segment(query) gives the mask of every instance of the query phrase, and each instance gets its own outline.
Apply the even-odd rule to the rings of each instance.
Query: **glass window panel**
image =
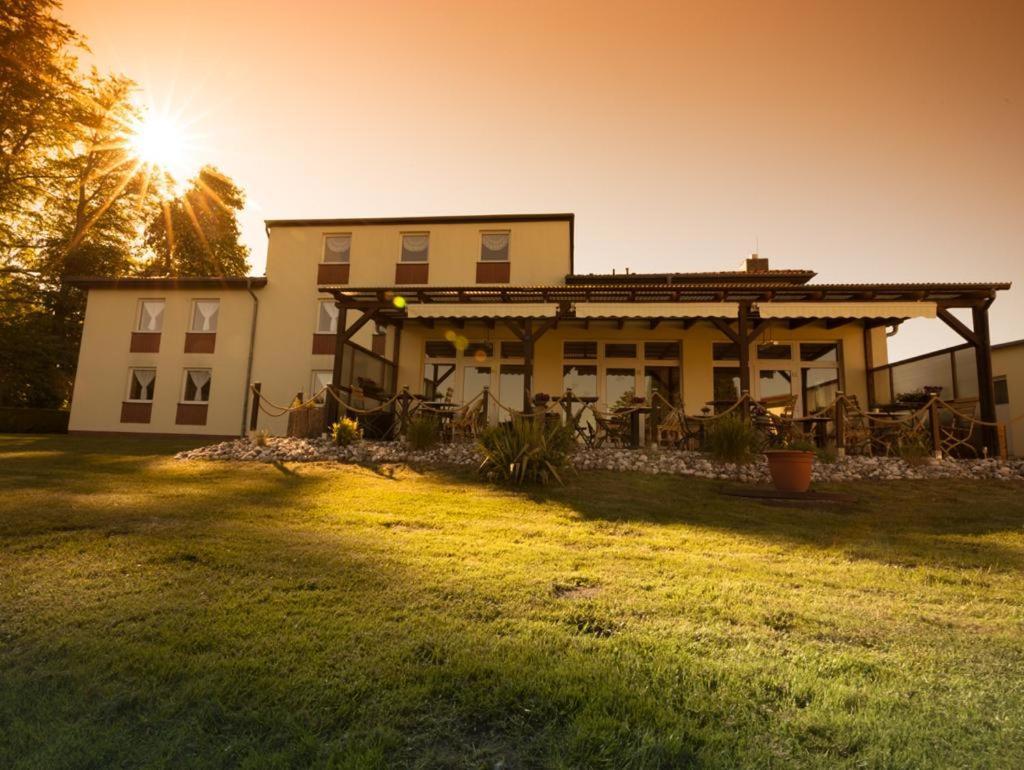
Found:
[[[165,304],[163,300],[143,300],[140,304],[139,316],[137,330],[144,332],[161,332],[163,319],[164,308]]]
[[[131,373],[129,395],[129,400],[138,401],[152,401],[155,388],[156,376],[156,369],[133,369]]]
[[[946,353],[893,366],[893,383],[897,394],[919,392],[925,387],[941,387],[941,395],[946,398],[952,398],[953,386],[952,358]],[[961,374],[958,370],[958,379]]]
[[[800,343],[800,355],[801,361],[808,362],[838,362],[838,347],[837,343]]]
[[[194,304],[191,331],[196,332],[216,332],[219,312],[219,300],[197,300]]]
[[[424,368],[423,396],[428,400],[438,400],[444,397],[447,389],[452,387],[454,382],[453,374],[455,370],[455,364],[449,363],[427,363]]]
[[[464,350],[464,355],[479,360],[489,358],[493,356],[493,344],[488,341],[476,341],[474,342],[468,342]]]
[[[330,235],[325,238],[324,245],[323,262],[328,263],[347,263],[350,261],[351,243],[351,235],[346,234],[344,235]]]
[[[827,407],[834,401],[839,388],[838,370],[829,368],[805,368],[801,370],[802,382],[803,411],[805,415],[809,415]]]
[[[790,370],[762,370],[758,374],[759,399],[765,399],[778,400],[792,395],[792,374]],[[784,407],[769,404],[768,409],[773,412],[782,412]]]
[[[427,357],[436,358],[454,358],[456,355],[456,348],[453,342],[442,340],[432,340],[425,343],[425,350]]]
[[[761,360],[787,360],[791,358],[791,345],[787,343],[770,343],[757,345],[757,357]]]
[[[563,354],[565,359],[597,359],[597,342],[579,341],[568,341],[564,343]]]
[[[631,359],[636,358],[637,346],[632,343],[606,343],[604,347],[605,357],[610,358],[626,358]]]
[[[318,333],[336,333],[339,313],[339,309],[335,304],[333,300],[319,301],[319,306],[318,323],[317,327]]]
[[[490,386],[491,378],[491,367],[482,366],[466,366],[463,370],[463,403],[468,403],[480,394],[485,386]]]
[[[320,393],[332,382],[333,371],[329,370],[316,370],[312,372],[311,387],[311,396],[315,398],[316,403],[320,404],[324,403],[325,395]]]
[[[418,235],[402,235],[402,241],[401,262],[424,262],[428,261],[429,241],[429,236],[425,234]]]
[[[740,396],[740,371],[738,367],[714,367],[713,372],[713,381],[714,407],[716,412],[723,410],[738,400]]]
[[[1004,405],[1009,404],[1009,398],[1008,381],[1006,376],[994,378],[995,402],[996,405]]]
[[[589,366],[565,365],[563,369],[563,391],[572,390],[574,395],[578,397],[597,397],[597,366]]]
[[[499,399],[502,404],[512,409],[520,409],[523,403],[525,383],[525,366],[504,364],[500,366],[499,379]],[[500,420],[507,420],[511,417],[507,412],[501,410]]]
[[[958,349],[954,354],[956,362],[956,383],[957,387],[956,396],[962,398],[976,398],[979,393],[977,375],[976,358],[973,348]],[[947,395],[944,391],[943,395]]]
[[[184,397],[184,401],[189,402],[208,402],[211,382],[211,372],[205,369],[193,370],[186,370]]]
[[[610,408],[620,408],[629,406],[635,394],[636,382],[636,371],[631,368],[607,368],[605,378],[605,403]]]
[[[501,356],[503,359],[516,358],[523,358],[525,354],[525,347],[523,342],[517,341],[503,341],[501,344]]]
[[[509,257],[509,244],[510,240],[509,233],[505,232],[503,233],[484,233],[481,237],[481,261],[507,261]]]
[[[680,406],[680,369],[676,366],[647,366],[644,371],[645,375],[645,390],[648,399],[654,407],[664,407],[664,401],[673,406]],[[655,398],[656,393],[661,398]]]
[[[680,360],[680,346],[679,342],[673,341],[668,342],[648,342],[644,343],[644,355],[647,360]]]
[[[738,345],[734,343],[717,342],[713,344],[713,360],[718,361],[727,361],[738,360],[739,356],[739,349]]]

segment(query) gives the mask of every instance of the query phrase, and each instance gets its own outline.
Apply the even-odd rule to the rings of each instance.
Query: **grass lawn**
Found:
[[[184,444],[153,440],[0,436],[0,767],[228,766],[435,767],[1024,767],[1024,485],[944,481],[855,484],[836,487],[859,498],[841,507],[796,508],[723,497],[715,482],[657,476],[584,473],[565,488],[518,494],[478,482],[470,473],[417,472],[406,469],[175,462],[169,455]]]

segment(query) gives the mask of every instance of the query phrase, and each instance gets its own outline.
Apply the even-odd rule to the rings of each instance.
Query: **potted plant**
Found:
[[[815,453],[815,445],[804,439],[792,439],[784,442],[779,448],[765,450],[773,485],[779,492],[803,493],[809,489]]]
[[[545,406],[549,403],[551,399],[550,395],[542,392],[538,392],[533,397],[533,402],[535,406],[541,407]]]

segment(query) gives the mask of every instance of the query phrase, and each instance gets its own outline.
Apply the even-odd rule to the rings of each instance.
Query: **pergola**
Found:
[[[438,321],[460,328],[471,319],[492,327],[500,323],[524,344],[524,410],[531,399],[534,345],[541,336],[562,324],[589,326],[594,321],[613,321],[622,329],[627,321],[643,321],[652,329],[669,322],[686,330],[698,322],[710,323],[739,348],[740,392],[750,391],[749,345],[772,323],[785,323],[791,330],[821,320],[829,330],[854,322],[863,323],[867,371],[873,368],[870,329],[880,326],[894,326],[911,317],[938,317],[975,349],[981,420],[996,422],[988,310],[999,291],[1010,289],[1010,283],[816,284],[771,280],[714,280],[707,282],[674,283],[669,275],[654,281],[635,276],[599,277],[571,276],[566,284],[527,286],[409,286],[361,287],[333,284],[319,286],[321,291],[332,295],[341,311],[356,311],[355,321],[346,325],[346,312],[340,312],[336,336],[333,375],[334,389],[340,387],[343,346],[368,322],[395,326],[394,363],[398,364],[402,326],[415,322],[432,328]],[[996,429],[985,428],[984,441],[992,454],[999,450]],[[951,314],[953,309],[971,309],[972,322],[970,327]],[[329,399],[327,420],[337,419],[337,403]],[[873,377],[868,377],[868,401],[874,400]]]

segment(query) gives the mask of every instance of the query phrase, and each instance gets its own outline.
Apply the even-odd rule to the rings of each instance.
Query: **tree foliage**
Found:
[[[173,275],[245,275],[247,250],[240,243],[236,215],[244,204],[244,194],[229,178],[206,167],[181,197],[162,202],[162,185],[153,184],[157,171],[134,156],[130,139],[142,116],[135,100],[137,85],[127,78],[80,71],[76,54],[85,48],[82,37],[54,16],[59,5],[53,0],[8,0],[0,5],[0,405],[61,406],[69,398],[84,313],[85,295],[68,280],[76,276]]]

